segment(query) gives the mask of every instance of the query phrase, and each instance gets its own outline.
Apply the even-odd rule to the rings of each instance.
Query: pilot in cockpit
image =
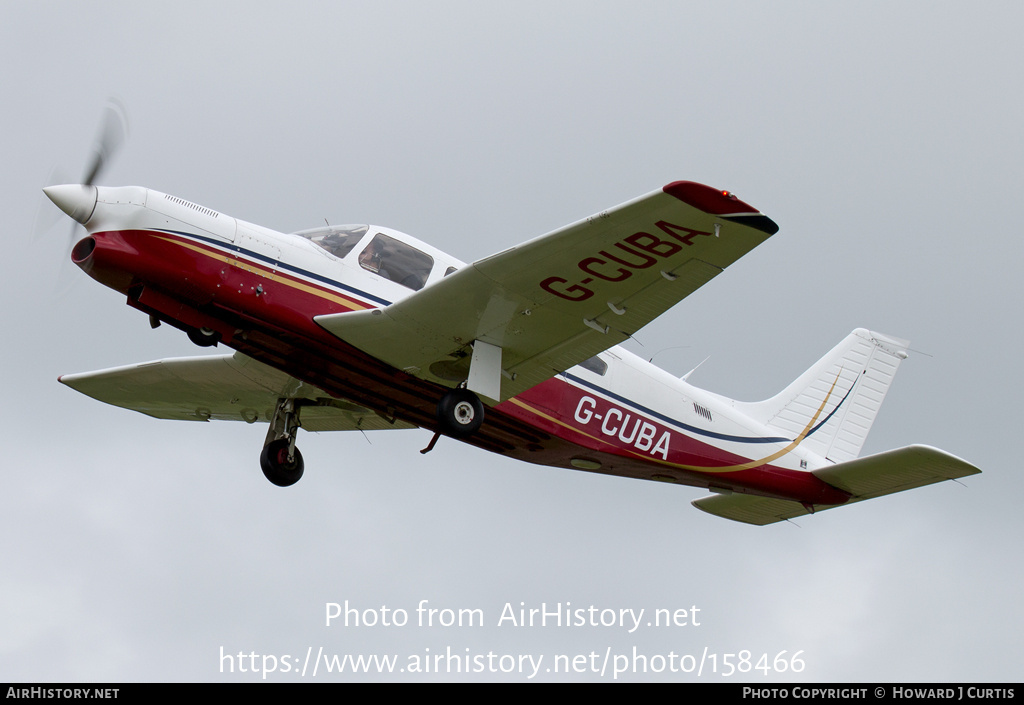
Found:
[[[390,278],[386,270],[382,270],[382,261],[384,253],[384,249],[383,244],[379,238],[374,238],[359,256],[359,262],[362,267],[385,278]]]

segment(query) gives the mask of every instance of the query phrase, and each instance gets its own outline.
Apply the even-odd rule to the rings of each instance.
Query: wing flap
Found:
[[[331,333],[384,362],[422,378],[451,386],[467,379],[472,342],[479,340],[500,348],[503,372],[499,390],[501,402],[625,339],[690,294],[777,230],[771,221],[737,199],[699,184],[680,182],[467,266],[436,284],[382,309],[318,316],[315,320]]]
[[[280,398],[301,399],[301,426],[309,431],[370,430],[413,426],[399,422],[391,423],[368,409],[346,401],[332,398],[324,391],[239,353],[224,355],[159,360],[110,369],[62,376],[59,381],[75,390],[100,401],[162,419],[198,421],[227,420],[268,423]]]

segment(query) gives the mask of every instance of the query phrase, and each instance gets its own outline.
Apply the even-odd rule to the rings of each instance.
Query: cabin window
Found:
[[[361,267],[378,275],[413,290],[420,290],[424,286],[433,266],[432,257],[392,237],[378,233],[360,254],[358,259]]]
[[[589,371],[602,376],[607,372],[608,364],[597,356],[594,356],[580,363],[579,366]]]

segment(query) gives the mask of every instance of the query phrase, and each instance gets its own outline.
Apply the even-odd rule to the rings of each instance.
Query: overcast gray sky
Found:
[[[631,680],[776,682],[793,674],[722,674],[725,653],[802,655],[804,681],[1020,681],[1022,471],[1010,452],[1020,435],[1022,240],[1017,212],[1022,188],[1021,4],[1012,2],[523,2],[53,3],[0,1],[2,179],[5,404],[0,611],[0,681],[258,680],[257,674],[227,672],[220,655],[395,654],[400,659],[442,653],[544,657],[537,680],[611,680],[611,674],[547,672],[557,655],[717,655],[719,673],[624,673]],[[689,381],[733,398],[755,400],[774,394],[858,325],[912,340],[913,355],[903,365],[863,452],[871,453],[914,443],[933,444],[979,465],[984,474],[760,529],[729,522],[691,508],[700,490],[521,464],[444,439],[425,457],[428,432],[302,435],[307,475],[288,491],[270,486],[257,467],[265,426],[162,422],[97,403],[57,384],[57,375],[201,352],[169,326],[151,332],[146,317],[72,267],[61,269],[67,219],[32,237],[52,168],[79,179],[107,97],[116,95],[129,109],[132,135],[102,183],[145,185],[275,229],[293,231],[328,222],[370,222],[398,228],[469,262],[682,178],[731,190],[779,222],[779,234],[638,335],[634,350],[679,375],[711,356]],[[622,610],[699,608],[699,627],[498,627],[505,603]],[[325,603],[347,601],[360,609],[408,610],[405,627],[325,627]],[[481,609],[484,626],[420,628],[414,624],[421,599],[434,608]],[[518,668],[511,674],[319,674],[315,680],[529,680]],[[313,680],[291,672],[267,680]]]

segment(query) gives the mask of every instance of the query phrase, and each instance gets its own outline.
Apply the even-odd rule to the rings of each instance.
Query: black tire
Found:
[[[207,329],[201,329],[189,328],[186,332],[190,340],[195,344],[202,347],[216,346],[220,338],[219,334],[214,331]]]
[[[294,458],[290,464],[287,460],[289,441],[285,438],[273,441],[266,445],[261,453],[260,462],[262,470],[266,478],[273,484],[280,487],[285,487],[293,485],[302,477],[304,470],[304,463],[299,449],[294,449]]]
[[[452,437],[464,437],[475,433],[480,427],[484,419],[484,407],[477,396],[472,392],[465,389],[452,389],[443,396],[438,405],[438,419],[442,432]]]

